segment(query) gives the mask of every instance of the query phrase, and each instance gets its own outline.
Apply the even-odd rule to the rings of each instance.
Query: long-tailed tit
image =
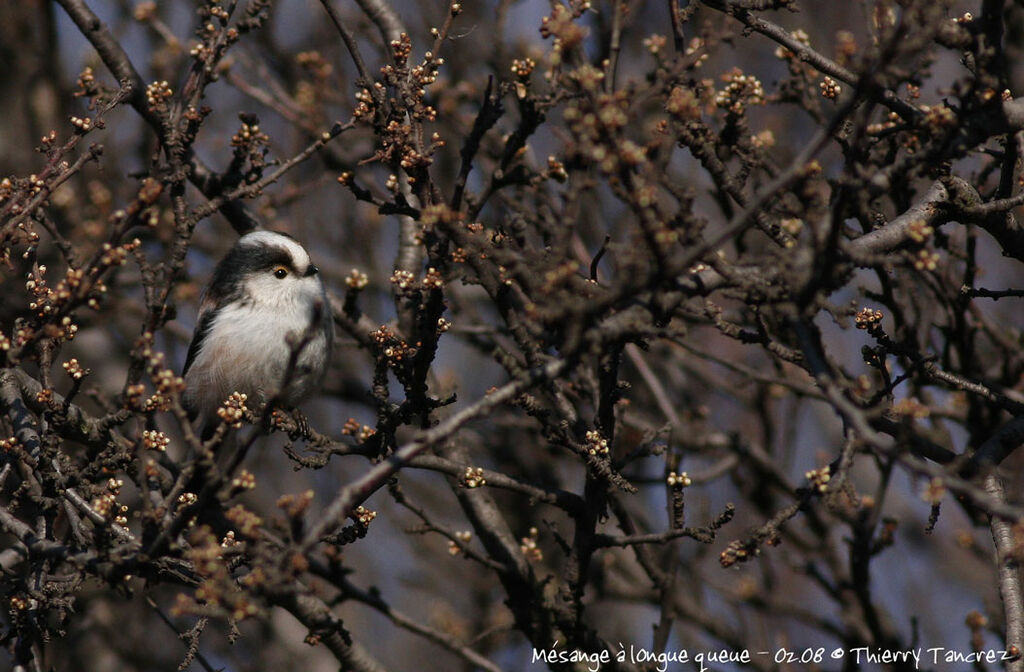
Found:
[[[183,371],[186,387],[182,402],[191,417],[197,420],[204,436],[209,436],[218,423],[217,411],[233,391],[247,394],[249,407],[258,408],[274,399],[283,406],[292,407],[311,394],[321,385],[327,370],[333,339],[333,325],[330,307],[318,270],[303,247],[288,235],[267,231],[256,231],[242,236],[215,268],[211,282],[204,291],[196,326]],[[289,362],[304,333],[313,335],[299,352],[295,367],[289,372]]]

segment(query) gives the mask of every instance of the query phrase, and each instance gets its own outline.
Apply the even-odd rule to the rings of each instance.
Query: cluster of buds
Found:
[[[198,496],[196,493],[185,491],[176,499],[176,510],[179,512],[186,508],[195,504],[198,500]]]
[[[930,408],[913,397],[908,397],[898,401],[893,405],[891,410],[894,415],[909,419],[924,419],[930,416]]]
[[[565,53],[582,44],[589,31],[574,22],[590,7],[590,2],[578,0],[571,0],[569,8],[559,2],[553,6],[551,15],[542,19],[540,31],[543,38],[553,38],[552,50],[549,56],[549,61],[553,69],[560,66]],[[549,72],[548,77],[553,77],[553,72]]]
[[[831,100],[836,100],[841,93],[843,87],[830,76],[825,76],[819,84],[819,88],[822,96]]]
[[[30,310],[34,311],[38,317],[43,317],[55,311],[59,296],[56,290],[49,287],[45,278],[47,267],[43,265],[35,265],[32,270],[27,276],[25,287],[31,298],[29,305]]]
[[[937,269],[940,259],[939,253],[925,249],[921,249],[917,253],[913,260],[914,269],[921,271],[933,271]]]
[[[452,322],[443,317],[438,318],[437,327],[438,333],[445,333],[451,328]]]
[[[345,279],[345,282],[348,287],[353,290],[361,290],[367,287],[369,283],[369,279],[366,273],[358,269],[352,269]]]
[[[163,432],[158,430],[144,430],[142,434],[142,444],[145,449],[152,450],[159,452],[165,452],[170,442],[170,438]]]
[[[380,159],[388,162],[397,161],[406,173],[410,185],[416,181],[415,173],[420,169],[424,169],[431,165],[433,152],[436,147],[444,145],[440,140],[440,136],[435,133],[433,139],[436,142],[423,152],[418,151],[415,140],[414,127],[407,123],[402,123],[396,120],[391,120],[386,127],[381,143]],[[402,185],[399,176],[395,174],[389,174],[385,182],[385,188],[397,195]]]
[[[150,488],[154,488],[159,487],[161,476],[161,471],[155,460],[151,458],[147,458],[145,461],[143,472],[147,482]]]
[[[107,286],[97,279],[89,286],[86,282],[87,272],[80,268],[68,268],[63,278],[52,288],[48,286],[45,276],[47,269],[46,265],[36,265],[28,275],[25,285],[31,299],[29,305],[30,310],[35,311],[37,317],[42,318],[58,313],[69,303],[84,299],[89,307],[95,309],[99,307],[99,300],[107,290]],[[99,269],[90,275],[95,278],[107,268],[123,265],[129,254],[142,244],[137,238],[127,243],[117,246],[111,246],[108,242],[103,245],[103,252],[99,260]],[[77,332],[77,326],[73,325],[70,317],[65,316],[60,323],[60,332],[51,336],[71,340]]]
[[[851,64],[858,51],[858,47],[855,35],[851,32],[847,30],[839,30],[836,35],[836,51],[838,63],[845,66]]]
[[[51,148],[56,144],[57,138],[57,134],[55,130],[51,130],[48,134],[42,136],[40,140],[43,150],[44,151]]]
[[[194,530],[189,539],[189,546],[185,555],[192,565],[196,574],[205,579],[196,590],[195,597],[197,601],[213,606],[219,605],[223,594],[223,584],[229,579],[229,573],[223,559],[223,550],[211,530],[206,525]]]
[[[143,398],[146,392],[145,386],[141,384],[134,384],[128,386],[125,391],[125,404],[126,408],[141,410],[146,406],[145,402]]]
[[[146,350],[149,354],[148,371],[155,388],[154,394],[145,402],[143,410],[147,412],[164,411],[169,409],[173,399],[177,398],[185,389],[184,379],[172,370],[164,366],[164,354],[151,351],[147,346]]]
[[[114,517],[114,523],[125,529],[128,529],[128,520],[127,515],[129,506],[121,504],[117,509],[117,513]]]
[[[225,517],[233,524],[236,531],[246,537],[252,537],[256,535],[259,529],[263,524],[263,520],[256,514],[248,510],[242,504],[236,504],[226,512]]]
[[[0,451],[5,452],[10,452],[15,451],[20,448],[20,443],[16,437],[12,436],[6,438],[0,439]]]
[[[219,20],[222,25],[226,25],[230,17],[229,11],[219,4],[220,0],[210,0],[205,10],[208,15]]]
[[[281,509],[291,518],[298,518],[305,514],[314,499],[314,491],[309,489],[297,495],[289,494],[282,495],[276,502],[277,507]]]
[[[728,72],[722,75],[722,79],[726,84],[725,88],[715,93],[714,102],[716,106],[733,114],[740,115],[744,113],[746,106],[751,105],[761,105],[765,103],[763,85],[755,76],[745,74],[738,68],[734,68]]]
[[[82,71],[79,76],[76,83],[78,88],[74,94],[75,97],[92,97],[99,91],[93,69],[87,65]]]
[[[444,63],[444,59],[436,56],[430,51],[425,52],[422,62],[410,68],[409,60],[412,50],[411,38],[403,32],[399,38],[390,43],[395,65],[388,64],[381,68],[382,77],[386,85],[405,92],[404,100],[406,113],[413,121],[433,121],[436,117],[436,110],[425,102],[427,92],[426,88],[436,82],[438,70]]]
[[[152,111],[156,111],[163,107],[168,99],[173,95],[173,91],[166,80],[161,80],[147,85],[145,93],[148,107]]]
[[[462,553],[461,549],[469,544],[472,538],[472,532],[468,531],[460,531],[454,533],[455,540],[449,540],[448,549],[449,554],[453,556]]]
[[[799,54],[784,46],[778,45],[773,53],[775,57],[786,62],[790,73],[794,75],[799,75],[803,71],[807,71],[811,68],[803,61],[802,61]],[[790,36],[798,43],[806,47],[810,47],[810,39],[808,34],[802,29],[797,29],[792,32]]]
[[[462,215],[459,211],[453,210],[443,203],[427,205],[423,208],[420,220],[422,226],[423,232],[431,232],[435,230],[438,225],[447,226],[455,223],[459,221]]]
[[[942,478],[936,477],[929,480],[922,490],[921,496],[924,501],[931,505],[938,505],[948,492],[947,486]]]
[[[113,246],[108,243],[104,243],[102,247],[103,254],[100,259],[100,264],[105,268],[109,268],[119,266],[123,266],[126,262],[129,254],[135,251],[141,246],[141,241],[137,238],[121,245]]]
[[[133,13],[133,17],[136,21],[143,22],[149,21],[156,17],[157,7],[156,2],[148,0],[135,5]]]
[[[107,491],[93,498],[90,505],[93,510],[102,517],[108,518],[117,505],[116,499],[119,494],[124,483],[122,479],[110,478],[105,485]],[[127,507],[123,506],[117,508],[122,515],[127,511]]]
[[[671,91],[665,105],[666,111],[674,117],[685,122],[698,120],[701,115],[701,103],[697,95],[691,88],[682,86],[676,86]]]
[[[581,90],[593,93],[597,93],[601,88],[605,78],[605,72],[588,63],[586,63],[571,71],[567,75],[570,80],[576,83]]]
[[[924,120],[926,124],[936,131],[948,130],[956,127],[958,122],[956,112],[951,108],[945,105],[936,105],[932,106],[922,105],[921,108],[924,113]]]
[[[361,443],[367,441],[376,434],[376,430],[368,425],[361,424],[353,418],[349,418],[345,423],[342,429],[342,434],[353,436]]]
[[[296,55],[295,59],[297,64],[302,68],[310,73],[316,79],[321,80],[325,80],[333,73],[333,67],[330,62],[326,59],[317,51],[305,51]]]
[[[27,218],[20,221],[12,227],[8,226],[4,229],[0,246],[0,263],[9,267],[12,252],[17,245],[25,245],[29,248],[22,253],[23,258],[29,258],[31,251],[39,244],[40,236],[32,227],[34,220]],[[12,177],[0,179],[0,205],[4,205],[10,215],[17,215],[22,212],[25,191],[35,189],[27,179]]]
[[[688,58],[694,58],[693,62],[690,68],[695,69],[699,68],[708,60],[709,55],[705,50],[705,42],[703,38],[698,37],[694,37],[688,43],[684,51],[684,55]]]
[[[691,485],[692,481],[687,472],[680,472],[670,471],[666,479],[666,482],[669,487],[675,489],[682,489]]]
[[[536,67],[536,62],[531,58],[525,57],[522,59],[513,59],[510,70],[517,79],[524,81],[528,79]]]
[[[586,64],[571,74],[583,89],[592,89],[594,95],[573,100],[567,106],[563,115],[575,140],[574,153],[595,164],[606,174],[615,174],[622,165],[633,166],[642,164],[646,159],[646,151],[631,140],[622,137],[623,128],[629,123],[629,98],[625,91],[621,90],[611,94],[597,92],[603,73]]]
[[[808,482],[811,489],[820,494],[826,492],[828,488],[828,484],[831,478],[831,470],[829,465],[821,468],[810,470],[804,473],[805,478]]]
[[[377,345],[380,353],[388,360],[391,365],[396,366],[407,360],[415,356],[417,349],[398,337],[385,325],[381,325],[378,329],[371,333],[371,337]]]
[[[26,611],[33,608],[38,604],[37,600],[28,596],[20,594],[15,594],[10,597],[9,602],[10,608],[12,612]]]
[[[553,155],[549,155],[547,159],[547,173],[549,177],[561,183],[565,183],[569,177],[564,164]]]
[[[486,484],[483,467],[466,467],[461,479],[461,485],[469,489],[481,487]]]
[[[42,191],[46,186],[45,180],[34,173],[27,178],[27,185],[29,190],[32,195],[35,195]]]
[[[354,119],[366,119],[372,117],[375,106],[374,96],[368,88],[363,88],[356,92],[355,97],[357,104],[353,112]],[[380,89],[384,88],[379,83],[375,83],[375,88]]]
[[[915,219],[909,223],[907,230],[908,236],[914,241],[918,243],[925,243],[934,233],[934,228],[928,224],[927,220],[919,219]]]
[[[257,119],[251,115],[243,115],[244,117],[238,131],[231,137],[231,145],[234,147],[252,148],[257,146],[261,147],[269,144],[269,137],[260,130],[260,126]]]
[[[784,232],[793,237],[798,237],[802,230],[803,230],[804,224],[803,220],[799,218],[785,218],[780,221],[780,226]]]
[[[267,577],[265,572],[262,567],[256,566],[246,575],[239,579],[239,582],[243,587],[251,589],[262,585],[266,583]],[[233,532],[228,533],[233,536]]]
[[[77,131],[84,133],[93,129],[93,120],[88,117],[82,117],[72,116],[68,119],[72,126],[74,126]]]
[[[897,125],[901,123],[901,119],[897,113],[893,112],[889,112],[886,116],[885,121],[876,123],[869,124],[866,128],[867,133],[870,135],[879,135],[897,127]]]
[[[378,512],[368,509],[360,504],[352,512],[349,517],[359,525],[365,528],[376,518]]]
[[[231,393],[222,406],[217,409],[217,415],[224,423],[236,429],[241,427],[243,421],[248,410],[245,403],[248,397],[245,393],[236,392]]]
[[[750,142],[753,147],[757,149],[767,149],[775,146],[776,140],[773,131],[769,129],[765,129],[750,137]]]
[[[401,341],[393,345],[386,346],[382,351],[383,356],[387,359],[392,366],[398,366],[403,362],[415,356],[417,352],[417,348],[409,346],[405,341]]]
[[[206,60],[212,53],[212,50],[205,44],[201,42],[193,42],[189,48],[189,54],[197,60],[202,61]]]
[[[595,456],[599,455],[604,456],[609,454],[609,447],[608,440],[602,436],[600,432],[596,430],[588,430],[585,436],[586,442],[585,449],[589,455]]]
[[[239,115],[241,123],[239,130],[231,137],[231,144],[233,148],[233,162],[239,166],[247,164],[246,180],[250,182],[258,181],[262,175],[262,171],[266,164],[266,155],[268,150],[269,140],[268,136],[260,130],[259,119],[255,114],[243,113]]]
[[[80,381],[89,374],[89,370],[82,367],[76,357],[64,362],[62,365],[67,374],[75,381]]]
[[[537,543],[539,532],[536,527],[531,527],[527,536],[521,538],[520,550],[529,562],[539,562],[543,560],[543,552]]]
[[[642,43],[645,49],[652,54],[655,55],[659,54],[667,44],[667,38],[663,35],[657,34],[653,34],[643,39]]]
[[[242,469],[237,476],[234,477],[231,482],[231,489],[237,492],[253,490],[256,486],[256,479],[252,472],[245,469]]]
[[[390,281],[400,293],[404,294],[416,291],[418,287],[414,274],[410,271],[396,269],[391,276]]]
[[[29,308],[36,312],[37,317],[42,318],[57,313],[78,294],[86,272],[80,269],[69,268],[64,279],[59,281],[55,288],[50,288],[43,276],[46,270],[46,266],[40,265],[29,275],[25,285],[32,298],[29,304]],[[71,329],[71,317],[65,316],[62,320],[62,329],[65,337],[73,338],[78,328]],[[105,291],[106,287],[101,283],[97,283],[95,287],[97,291]],[[95,297],[91,297],[90,302],[95,301]]]
[[[721,552],[719,561],[721,566],[725,568],[731,567],[738,562],[745,562],[758,554],[758,550],[747,542],[736,540],[730,543],[725,550]]]
[[[857,329],[871,330],[879,326],[884,316],[884,314],[879,310],[865,307],[858,312],[855,317],[855,325]]]
[[[421,281],[421,286],[427,290],[439,290],[443,288],[444,284],[442,274],[435,267],[430,267]]]

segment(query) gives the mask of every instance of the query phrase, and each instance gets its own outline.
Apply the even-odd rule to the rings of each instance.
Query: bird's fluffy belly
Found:
[[[302,327],[290,331],[281,325],[308,325],[309,316],[291,306],[278,306],[270,320],[266,309],[258,310],[246,306],[225,308],[218,314],[197,355],[193,368],[204,372],[203,378],[193,381],[207,412],[214,410],[234,391],[248,394],[251,407],[264,403],[274,395],[283,381],[291,351],[286,337],[292,332],[297,340],[301,335]],[[316,337],[305,347],[300,356],[297,368],[282,398],[283,403],[290,406],[297,403],[317,385],[322,377],[326,352],[326,338],[318,332]]]

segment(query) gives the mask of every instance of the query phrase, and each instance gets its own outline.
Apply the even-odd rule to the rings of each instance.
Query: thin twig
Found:
[[[465,424],[537,385],[560,375],[568,366],[566,360],[553,360],[544,366],[530,372],[526,377],[506,384],[464,409],[456,413],[432,428],[421,432],[411,441],[398,449],[388,458],[372,468],[360,478],[346,486],[329,505],[318,522],[312,526],[302,543],[301,550],[305,553],[336,525],[345,518],[352,509],[367,498],[412,459],[430,447],[446,440]]]
[[[321,0],[321,4],[328,14],[332,22],[342,38],[356,67],[359,74],[359,85],[365,87],[370,87],[373,80],[360,53],[358,44],[352,35],[344,25],[332,4],[330,0]]]

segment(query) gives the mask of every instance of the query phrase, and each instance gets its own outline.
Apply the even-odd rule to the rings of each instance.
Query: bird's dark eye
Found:
[[[288,276],[288,271],[285,267],[281,266],[276,266],[273,272],[274,276],[279,279],[283,279]]]

